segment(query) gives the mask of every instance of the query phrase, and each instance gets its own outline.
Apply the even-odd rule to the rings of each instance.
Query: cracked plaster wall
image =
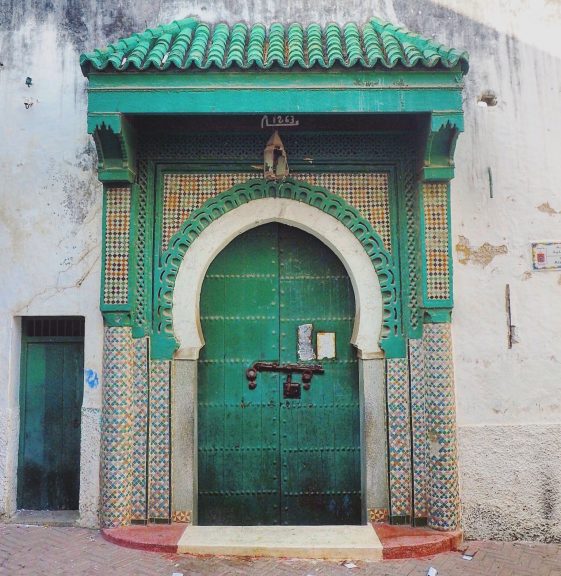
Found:
[[[530,242],[561,239],[561,172],[559,135],[561,128],[561,51],[556,32],[561,24],[561,4],[544,0],[487,1],[433,0],[350,0],[336,4],[326,0],[290,0],[280,3],[269,0],[218,0],[214,2],[171,0],[116,0],[109,5],[93,0],[20,0],[0,0],[0,109],[3,113],[0,147],[0,261],[5,278],[0,291],[0,363],[12,369],[0,373],[0,513],[13,510],[15,448],[17,441],[18,328],[13,316],[32,314],[77,314],[86,316],[86,366],[101,373],[102,330],[98,306],[101,188],[95,178],[95,152],[85,126],[86,94],[77,59],[81,50],[90,49],[155,24],[194,14],[209,21],[362,21],[373,13],[470,53],[471,69],[466,79],[465,98],[466,131],[460,138],[456,153],[456,176],[452,186],[453,235],[455,279],[454,341],[464,521],[468,535],[478,537],[560,539],[554,525],[561,511],[561,502],[552,485],[559,484],[559,439],[561,419],[561,337],[561,272],[534,272],[531,268]],[[90,417],[82,452],[88,455],[87,477],[96,469],[99,429]],[[518,343],[508,350],[504,285],[509,284]],[[93,523],[97,485],[82,487],[81,504],[85,523]],[[99,409],[100,390],[85,389],[84,408]],[[478,97],[489,90],[497,96],[496,107],[477,106]],[[25,87],[25,77],[32,77],[32,87]]]

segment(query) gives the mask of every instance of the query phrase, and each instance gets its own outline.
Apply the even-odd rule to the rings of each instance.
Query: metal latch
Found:
[[[301,386],[306,390],[310,390],[312,378],[314,374],[324,374],[323,366],[315,364],[311,365],[293,364],[280,364],[277,362],[264,362],[258,361],[246,370],[246,376],[249,382],[249,389],[254,390],[256,386],[257,373],[260,371],[279,372],[287,374],[287,378],[283,384],[283,398],[301,398]],[[298,373],[302,374],[302,382],[292,382],[292,373]]]

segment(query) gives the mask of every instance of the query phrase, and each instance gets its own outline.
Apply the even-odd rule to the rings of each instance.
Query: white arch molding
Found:
[[[180,346],[174,359],[196,360],[205,342],[200,323],[199,304],[202,285],[209,266],[222,249],[240,234],[252,228],[272,222],[277,222],[299,228],[315,236],[330,248],[339,258],[347,270],[355,293],[356,311],[351,343],[357,348],[358,357],[366,360],[382,357],[379,341],[382,326],[383,308],[381,288],[374,267],[360,242],[346,226],[333,217],[314,207],[294,200],[281,198],[266,198],[252,201],[228,212],[210,224],[196,239],[187,251],[180,266],[174,287],[172,312],[174,332]]]
[[[312,206],[291,199],[267,198],[252,201],[228,212],[211,223],[195,240],[186,252],[178,272],[173,293],[172,310],[174,332],[179,344],[173,363],[171,399],[171,438],[172,448],[171,485],[172,513],[191,514],[192,523],[197,524],[197,449],[197,360],[204,341],[200,323],[199,304],[201,289],[208,267],[223,248],[237,236],[252,228],[272,222],[277,222],[302,229],[318,238],[337,255],[347,270],[355,292],[356,312],[351,342],[356,347],[359,360],[359,392],[360,402],[363,523],[368,522],[368,508],[388,508],[388,477],[385,414],[385,393],[384,356],[379,346],[383,317],[383,305],[381,289],[373,265],[360,242],[347,227],[335,218]]]

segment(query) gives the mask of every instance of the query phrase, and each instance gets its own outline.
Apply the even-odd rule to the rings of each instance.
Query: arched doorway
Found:
[[[205,342],[200,319],[200,298],[203,282],[209,266],[225,247],[241,234],[256,227],[274,222],[299,229],[318,239],[331,250],[343,264],[351,280],[356,301],[352,342],[358,356],[361,421],[362,499],[362,522],[366,523],[374,510],[386,510],[388,506],[387,432],[385,416],[385,368],[384,355],[379,346],[381,334],[386,326],[384,316],[391,322],[397,305],[391,256],[384,251],[374,232],[366,234],[368,225],[358,217],[349,219],[353,209],[327,191],[296,181],[281,185],[284,190],[290,188],[300,200],[282,197],[287,192],[275,193],[274,197],[265,197],[262,181],[251,181],[218,196],[213,201],[226,210],[210,208],[213,220],[202,225],[194,224],[197,234],[194,240],[191,223],[178,239],[165,259],[168,264],[166,286],[170,285],[169,296],[160,298],[162,302],[172,300],[173,331],[178,345],[171,374],[171,495],[174,518],[190,518],[198,525],[198,423],[197,419],[198,359]],[[343,222],[327,213],[338,205],[337,215]]]
[[[271,222],[236,237],[213,261],[203,283],[200,302],[201,326],[205,341],[198,363],[198,515],[200,524],[357,524],[361,522],[361,454],[360,405],[356,351],[351,342],[355,313],[355,302],[351,281],[342,263],[332,251],[316,238],[299,229]],[[266,370],[257,374],[254,388],[245,371],[256,362],[277,362],[282,366],[320,364],[324,372],[313,375],[311,382],[302,384],[302,374]],[[292,378],[292,387],[285,385]]]

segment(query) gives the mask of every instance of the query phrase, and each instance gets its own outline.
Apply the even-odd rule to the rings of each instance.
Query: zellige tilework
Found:
[[[170,513],[170,379],[170,362],[166,361],[152,360],[150,366],[150,387],[149,396],[150,416],[148,476],[149,480],[148,495],[148,513],[149,519],[170,519]]]
[[[413,490],[413,514],[415,518],[427,518],[427,461],[428,457],[427,446],[426,401],[426,388],[423,343],[421,339],[411,339],[409,343],[409,365],[411,410],[412,444]]]
[[[368,510],[368,517],[370,522],[379,523],[388,522],[389,518],[389,513],[388,509],[384,508],[372,508]]]
[[[388,446],[389,460],[390,509],[392,516],[409,516],[411,512],[411,453],[410,430],[409,390],[407,359],[403,358],[386,360],[387,377]]]
[[[446,300],[450,299],[450,276],[448,251],[449,247],[448,228],[448,186],[446,182],[424,183],[423,194],[424,222],[425,238],[427,295],[429,299]]]
[[[147,338],[140,338],[133,341],[134,354],[132,402],[133,411],[132,438],[132,520],[146,520],[147,512],[147,448],[148,430],[148,344]]]
[[[162,249],[166,248],[173,234],[177,232],[183,222],[188,219],[191,213],[202,206],[207,200],[231,188],[235,185],[260,176],[260,173],[164,173],[163,198]]]
[[[172,515],[172,522],[191,524],[191,520],[192,516],[190,509],[186,511],[174,511]]]
[[[391,252],[391,238],[389,196],[389,177],[387,173],[292,173],[291,177],[309,182],[314,185],[323,187],[332,193],[340,196],[359,211],[363,217],[371,223],[383,242],[386,249]],[[162,249],[166,248],[171,238],[193,211],[199,208],[209,199],[239,183],[262,176],[258,173],[164,173],[163,221],[162,230]]]
[[[332,193],[340,196],[347,202],[359,211],[364,218],[370,222],[382,240],[386,249],[391,253],[391,236],[389,198],[389,177],[387,173],[371,173],[367,172],[361,173],[335,172],[331,173],[291,173],[292,177],[307,181],[314,185],[323,187]]]
[[[428,324],[424,325],[423,342],[425,350],[427,425],[431,448],[429,462],[429,526],[446,530],[454,530],[459,524],[459,495],[457,462],[456,419],[451,330],[451,324]]]
[[[129,524],[131,517],[131,485],[132,471],[131,450],[132,438],[131,434],[132,422],[132,375],[133,349],[130,327],[106,327],[104,335],[103,373],[103,400],[101,438],[101,514],[103,526],[110,527]]]
[[[130,188],[107,188],[106,193],[105,240],[104,303],[110,305],[127,304],[128,300],[129,247],[130,223]]]

